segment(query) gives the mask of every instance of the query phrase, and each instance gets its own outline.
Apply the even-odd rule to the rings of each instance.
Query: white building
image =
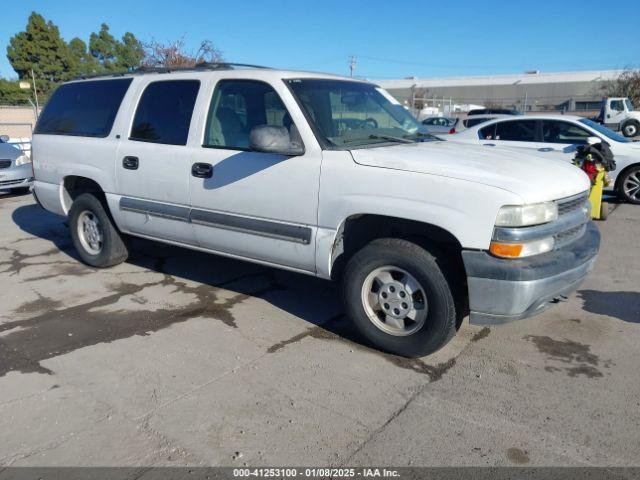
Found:
[[[393,80],[380,80],[375,82],[385,88],[403,104],[420,107],[425,104],[432,106],[432,101],[443,110],[447,110],[449,106],[471,104],[489,106],[514,108],[529,111],[573,111],[588,112],[598,110],[600,101],[603,95],[603,87],[606,82],[616,78],[623,70],[609,70],[607,71],[591,71],[552,73],[528,72],[520,74],[462,77],[422,78],[415,77]]]

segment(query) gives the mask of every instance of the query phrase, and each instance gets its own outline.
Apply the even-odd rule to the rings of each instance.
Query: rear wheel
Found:
[[[128,257],[128,250],[113,222],[101,201],[92,194],[86,193],[80,195],[75,199],[69,212],[69,226],[73,243],[81,259],[90,266],[101,268],[112,266],[123,262]]]
[[[444,346],[455,334],[456,312],[453,295],[445,274],[438,264],[436,258],[420,246],[404,240],[390,238],[374,240],[353,256],[346,267],[343,280],[344,299],[346,311],[356,327],[363,336],[377,347],[389,352],[410,357],[417,357],[432,353]]]
[[[635,166],[624,172],[618,182],[618,193],[627,202],[635,204],[640,204],[640,166]]]

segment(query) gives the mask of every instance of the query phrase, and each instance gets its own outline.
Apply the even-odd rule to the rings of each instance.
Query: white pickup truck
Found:
[[[597,122],[614,131],[620,131],[626,138],[632,138],[640,135],[640,111],[635,110],[630,99],[626,97],[612,97],[602,99],[601,108],[599,114],[596,118]]]
[[[211,64],[180,71],[137,72],[69,82],[57,88],[39,119],[32,142],[36,198],[45,209],[68,217],[72,240],[82,260],[95,267],[108,267],[127,260],[127,234],[344,282],[345,311],[367,341],[384,350],[407,356],[428,355],[449,341],[467,312],[472,323],[499,323],[534,315],[574,291],[594,265],[600,242],[598,230],[588,220],[588,178],[574,166],[527,155],[447,142],[421,132],[419,123],[385,91],[371,83],[322,74]]]

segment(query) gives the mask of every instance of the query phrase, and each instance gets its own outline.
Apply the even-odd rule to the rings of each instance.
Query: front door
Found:
[[[119,203],[128,231],[140,235],[160,238],[176,242],[191,244],[195,243],[193,231],[189,222],[189,187],[192,149],[187,146],[192,114],[200,85],[198,80],[168,80],[148,83],[140,96],[127,138],[120,141],[115,166],[118,185],[118,192],[121,196]]]
[[[299,138],[298,131],[283,100],[284,96],[291,107],[296,108],[294,100],[284,84],[273,86],[265,82],[253,80],[226,79],[218,81],[212,94],[203,135],[202,148],[194,150],[192,173],[190,178],[192,211],[191,218],[197,241],[200,246],[229,254],[307,271],[315,271],[315,240],[321,155],[319,148],[305,145],[306,154],[294,157],[250,151],[250,132],[253,127],[266,124],[286,127],[294,138]]]
[[[615,130],[619,130],[620,125],[626,117],[625,107],[623,99],[619,98],[620,99],[608,99],[608,108],[606,109],[606,113],[604,121],[605,125]]]
[[[560,120],[542,120],[542,142],[538,145],[537,152],[547,154],[551,158],[563,160],[569,162],[573,161],[578,146],[586,144],[589,137],[593,135],[585,129],[571,122]]]

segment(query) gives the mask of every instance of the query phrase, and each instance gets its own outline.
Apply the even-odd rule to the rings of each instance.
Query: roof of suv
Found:
[[[294,78],[314,78],[344,80],[371,83],[366,80],[330,74],[306,71],[283,70],[246,64],[222,63],[209,63],[188,67],[169,68],[165,67],[140,68],[136,70],[114,73],[84,76],[71,81],[97,80],[119,78],[127,78],[143,76],[155,77],[178,76],[176,77],[188,76],[193,79],[194,75],[206,77],[223,73],[228,77],[263,78],[277,79]]]

